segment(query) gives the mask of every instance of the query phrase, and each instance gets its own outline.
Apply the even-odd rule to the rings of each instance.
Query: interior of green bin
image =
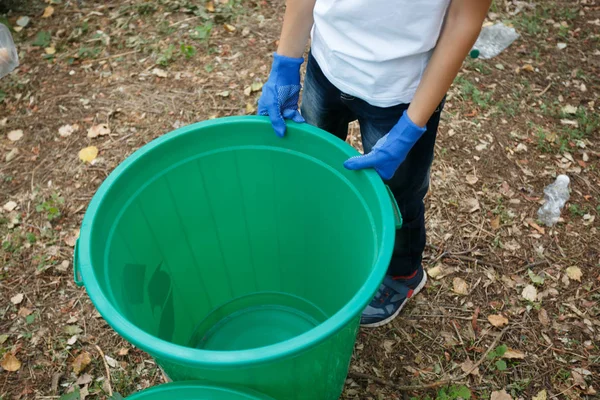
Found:
[[[283,139],[276,137],[267,124],[240,124],[215,125],[177,135],[146,150],[142,156],[122,170],[106,192],[93,222],[91,241],[91,258],[94,272],[102,290],[114,307],[133,324],[150,334],[173,343],[188,346],[199,324],[214,310],[232,300],[255,293],[276,292],[302,298],[331,316],[343,307],[365,282],[377,257],[381,228],[381,209],[366,204],[378,204],[372,185],[364,175],[347,172],[342,165],[348,154],[329,141],[301,130],[294,131]]]

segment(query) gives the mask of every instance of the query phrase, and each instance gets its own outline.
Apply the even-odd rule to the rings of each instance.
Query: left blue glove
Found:
[[[409,152],[414,145],[426,131],[426,127],[420,127],[411,121],[406,111],[405,111],[399,121],[390,131],[390,132],[377,141],[370,153],[360,156],[353,157],[347,160],[344,165],[347,169],[354,170],[369,168],[374,168],[384,181],[392,178],[398,168],[404,161]]]
[[[274,53],[273,63],[269,77],[263,88],[261,96],[258,102],[258,115],[269,116],[274,130],[278,136],[283,137],[286,131],[286,125],[285,120],[290,119],[296,122],[301,123],[306,122],[298,110],[299,94],[301,89],[300,78],[300,68],[305,59],[301,58],[291,58]]]

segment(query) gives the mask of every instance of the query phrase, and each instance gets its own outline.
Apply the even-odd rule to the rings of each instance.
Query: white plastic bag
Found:
[[[16,48],[9,29],[4,24],[0,23],[0,78],[2,78],[14,70],[19,64],[18,56]]]

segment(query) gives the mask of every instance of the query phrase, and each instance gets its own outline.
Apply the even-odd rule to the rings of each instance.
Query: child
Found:
[[[426,242],[423,200],[428,190],[430,169],[433,160],[435,140],[445,95],[477,37],[492,0],[288,0],[280,40],[268,81],[259,100],[258,114],[269,116],[276,134],[283,137],[286,130],[285,119],[312,124],[346,140],[349,122],[359,120],[365,155],[351,158],[343,165],[350,170],[374,168],[390,187],[403,215],[404,225],[397,232],[393,256],[386,276],[375,297],[362,314],[361,326],[376,327],[389,323],[398,315],[407,301],[424,287],[427,277],[422,267],[422,255]],[[300,68],[304,60],[303,55],[309,36],[312,40],[308,60],[301,114],[298,109],[300,87]]]

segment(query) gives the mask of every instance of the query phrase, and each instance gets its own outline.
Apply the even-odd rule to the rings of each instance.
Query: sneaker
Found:
[[[417,271],[410,276],[406,277],[393,277],[387,274],[378,291],[371,302],[363,312],[361,318],[361,326],[368,327],[377,327],[382,326],[390,322],[397,317],[409,299],[421,291],[425,285],[427,280],[427,274],[420,266]]]

